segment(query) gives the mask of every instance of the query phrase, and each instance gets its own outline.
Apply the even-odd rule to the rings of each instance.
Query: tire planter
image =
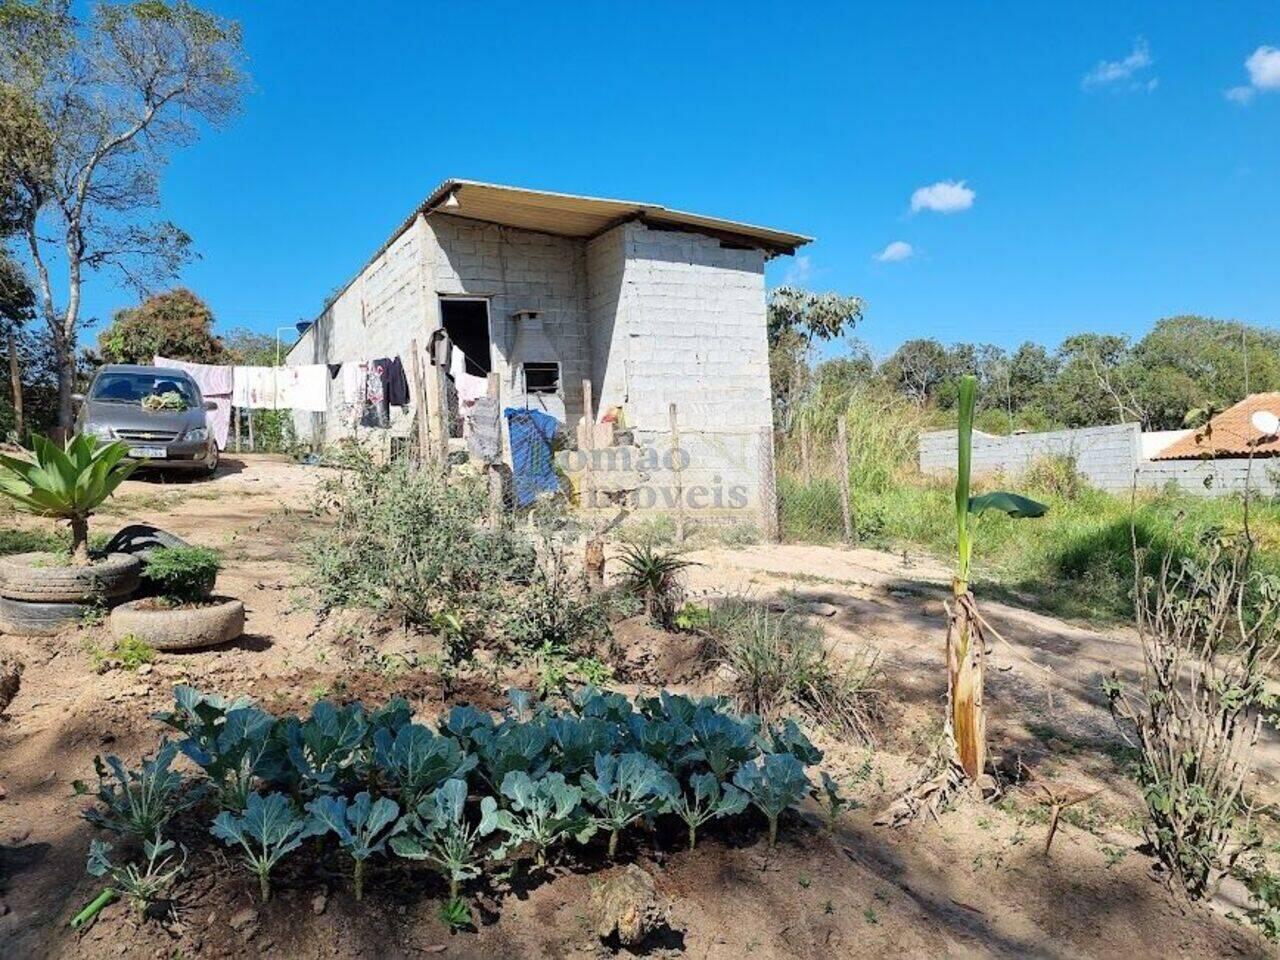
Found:
[[[149,524],[130,524],[120,529],[105,546],[105,553],[145,554],[151,550],[158,548],[186,547],[191,545],[180,537]]]
[[[123,598],[138,588],[142,563],[138,557],[120,553],[112,553],[88,566],[43,566],[38,563],[48,555],[39,553],[25,553],[0,558],[0,598],[45,603],[80,603]]]
[[[219,645],[234,640],[242,634],[244,625],[244,606],[240,600],[213,597],[205,606],[179,608],[157,608],[148,600],[131,601],[114,608],[109,617],[110,632],[117,640],[131,635],[162,651],[179,651]]]
[[[101,610],[96,605],[70,602],[60,602],[50,603],[0,598],[0,633],[22,636],[52,636],[71,626],[78,625],[88,614]]]

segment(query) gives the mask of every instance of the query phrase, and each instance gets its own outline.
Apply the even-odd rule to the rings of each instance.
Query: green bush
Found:
[[[221,564],[218,552],[208,547],[157,547],[145,553],[142,576],[153,592],[173,604],[195,603],[207,597],[213,590]]]

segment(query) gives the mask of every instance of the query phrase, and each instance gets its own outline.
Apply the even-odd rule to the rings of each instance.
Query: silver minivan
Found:
[[[92,434],[103,441],[121,440],[128,444],[130,457],[144,462],[147,467],[205,472],[211,475],[217,470],[219,451],[206,414],[216,408],[213,402],[204,400],[194,380],[182,370],[140,365],[105,365],[96,372],[86,393],[76,397],[81,402],[75,425],[78,431]],[[157,409],[158,400],[143,401],[149,398],[161,398],[174,393],[178,399],[169,398]]]

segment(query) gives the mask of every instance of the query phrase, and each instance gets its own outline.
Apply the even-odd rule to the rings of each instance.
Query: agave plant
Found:
[[[954,759],[970,782],[975,782],[983,775],[986,764],[985,718],[983,695],[986,637],[970,586],[971,559],[973,546],[972,521],[987,511],[997,511],[1014,518],[1037,518],[1047,513],[1047,506],[1019,495],[1001,491],[971,497],[972,432],[977,379],[970,375],[961,378],[959,387],[958,464],[955,495],[957,530],[957,566],[953,584],[953,602],[950,606],[946,647],[948,674],[948,714],[946,723]]]
[[[69,521],[72,538],[72,562],[81,565],[88,564],[88,518],[136,468],[136,462],[126,460],[128,446],[119,441],[104,444],[90,434],[80,434],[71,438],[63,449],[46,437],[34,434],[32,441],[34,460],[0,455],[0,494],[14,502],[18,508],[36,515]]]
[[[670,626],[683,597],[681,575],[684,570],[696,564],[672,552],[663,552],[648,544],[627,546],[619,558],[623,568],[622,583],[627,590],[644,601],[646,615],[661,626]]]

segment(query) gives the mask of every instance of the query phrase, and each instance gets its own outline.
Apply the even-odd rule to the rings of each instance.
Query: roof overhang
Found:
[[[645,202],[591,197],[527,189],[451,178],[442,183],[401,227],[397,234],[407,228],[417,214],[437,212],[463,218],[566,237],[589,238],[600,234],[621,223],[639,220],[657,227],[706,233],[729,241],[763,249],[770,255],[791,254],[814,238],[766,227],[688,213]]]

